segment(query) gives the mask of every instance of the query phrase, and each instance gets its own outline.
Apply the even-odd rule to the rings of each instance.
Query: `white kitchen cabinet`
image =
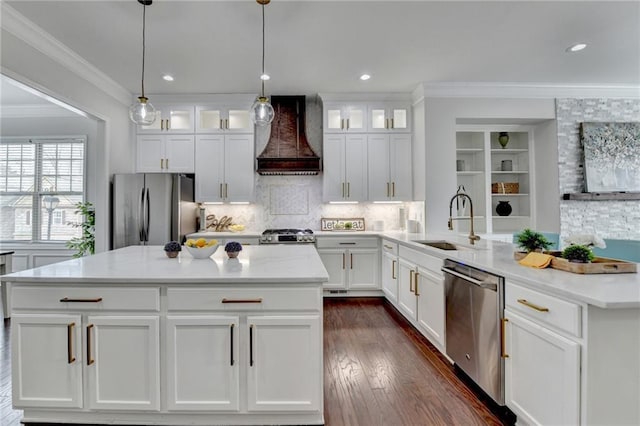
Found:
[[[197,135],[196,140],[195,172],[196,176],[195,189],[195,197],[197,202],[243,202],[252,201],[254,186],[254,159],[253,142],[254,138],[252,134],[233,134],[229,135],[213,134],[211,135]]]
[[[398,308],[409,321],[415,323],[417,319],[417,311],[418,307],[417,300],[415,293],[416,273],[416,269],[415,264],[400,257],[399,261],[398,284]]]
[[[367,104],[362,102],[325,102],[323,109],[323,127],[324,133],[346,133],[344,132],[361,133],[367,131]]]
[[[193,173],[195,169],[195,139],[193,135],[169,135],[156,134],[152,135],[138,135],[137,142],[136,171],[140,173]]]
[[[367,201],[367,143],[365,134],[351,134],[347,135],[337,134],[325,134],[323,148],[324,155],[323,186],[323,201]]]
[[[250,117],[250,113],[251,103],[239,103],[235,104],[223,103],[215,103],[209,104],[197,105],[195,114],[196,120],[195,133],[254,133],[254,125]]]
[[[202,411],[237,411],[239,407],[239,349],[240,333],[238,316],[192,315],[168,315],[166,323],[167,384],[168,382],[167,408],[171,410]]]
[[[368,171],[368,200],[373,201],[408,201],[412,199],[412,165],[411,134],[368,134],[367,139]]]
[[[318,411],[322,406],[322,396],[321,388],[315,380],[308,380],[308,378],[322,377],[322,345],[318,337],[321,333],[320,315],[291,315],[273,316],[261,315],[247,317],[249,345],[248,353],[249,357],[247,374],[248,412],[273,411]]]
[[[319,236],[315,238],[318,252],[329,275],[329,281],[323,285],[324,290],[380,290],[379,271],[379,253],[377,237],[354,237],[350,238],[338,237],[323,237]]]
[[[368,114],[368,131],[373,133],[376,132],[411,132],[411,106],[409,103],[397,102],[378,102],[376,103],[369,103],[367,108]]]
[[[151,125],[137,125],[137,134],[150,133],[181,133],[185,134],[194,133],[194,106],[183,104],[171,104],[155,103],[150,99],[156,110],[156,119]]]
[[[381,249],[382,253],[381,260],[381,281],[382,289],[386,297],[393,305],[397,305],[398,299],[398,247],[397,243],[392,242],[388,240],[383,239],[381,243],[382,245]]]
[[[83,401],[82,365],[83,361],[82,344],[82,320],[80,314],[14,314],[11,320],[11,344],[13,365],[12,372],[13,404],[16,408],[35,407],[70,408],[82,408]]]
[[[86,370],[90,409],[101,410],[160,410],[159,316],[92,316],[87,317],[86,336]]]
[[[506,405],[523,421],[528,424],[553,425],[580,425],[580,345],[576,342],[566,338],[555,332],[523,317],[509,309],[505,309],[506,333],[505,381]]]

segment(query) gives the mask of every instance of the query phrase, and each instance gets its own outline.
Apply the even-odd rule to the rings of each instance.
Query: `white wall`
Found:
[[[131,137],[131,129],[128,117],[128,106],[115,98],[101,88],[80,77],[57,61],[42,53],[42,49],[36,48],[13,35],[3,27],[1,34],[1,52],[0,61],[2,73],[37,89],[88,113],[99,121],[96,125],[96,160],[94,168],[90,172],[95,178],[95,187],[87,198],[96,206],[96,250],[101,251],[108,249],[110,216],[109,209],[109,176],[114,173],[132,172],[135,151]]]
[[[549,120],[535,126],[534,131],[534,152],[536,168],[535,178],[536,198],[536,229],[545,232],[560,233],[560,194],[558,182],[558,160],[557,137],[557,126],[555,120]]]

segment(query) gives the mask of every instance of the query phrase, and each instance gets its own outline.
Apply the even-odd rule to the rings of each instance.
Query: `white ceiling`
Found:
[[[266,8],[266,70],[273,78],[266,83],[266,94],[311,94],[321,92],[409,92],[422,82],[540,83],[550,84],[640,85],[640,2],[582,1],[392,1],[311,1],[273,0]],[[156,0],[147,10],[147,46],[145,88],[147,93],[257,93],[260,87],[261,7],[253,0],[213,1]],[[5,2],[132,93],[140,91],[142,6],[135,0],[105,1],[9,1]],[[564,49],[577,42],[587,42],[588,48],[578,53],[566,53]],[[169,84],[160,77],[169,72],[177,79]],[[357,78],[365,72],[373,76],[364,83]]]

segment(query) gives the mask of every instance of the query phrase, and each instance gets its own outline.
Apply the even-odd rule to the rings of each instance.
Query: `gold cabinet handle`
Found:
[[[537,305],[530,302],[525,299],[518,299],[517,302],[535,310],[541,312],[549,312],[548,308]]]
[[[353,255],[354,254],[350,253],[350,269],[353,269]]]
[[[160,168],[163,169],[163,160],[161,157],[160,162]]]
[[[224,184],[220,183],[219,190],[219,195],[222,200],[223,197],[223,185]]]
[[[388,194],[386,194],[388,198],[390,195],[390,185],[388,181],[386,184],[386,192]]]
[[[414,284],[414,276],[415,272],[414,270],[410,270],[410,280],[409,278],[410,284],[410,292],[412,292],[413,294],[414,290],[413,286]]]
[[[393,182],[391,183],[392,189],[392,197],[395,197],[395,182]]]
[[[418,282],[419,272],[416,271],[414,274],[414,292],[415,296],[420,296],[418,289]]]
[[[225,119],[225,129],[227,129],[228,131],[229,127],[229,119]]]
[[[391,250],[393,247],[389,245],[384,244],[384,246],[383,244],[384,248]]]
[[[391,118],[390,121],[391,125],[390,128],[393,129],[395,128],[394,123],[394,118]]]
[[[164,129],[164,119],[161,119],[160,122],[161,127],[161,131],[165,130]]]
[[[170,119],[166,119],[166,130],[170,130]]]
[[[246,299],[231,299],[223,298],[222,301],[223,304],[235,304],[252,303],[257,304],[262,303],[263,299],[262,298]]]
[[[168,171],[169,167],[169,159],[165,159],[165,167]]]
[[[73,331],[75,326],[75,322],[73,322],[67,325],[67,352],[68,364],[74,363],[73,362],[77,359],[74,357],[73,342]]]
[[[249,348],[250,356],[249,365],[253,367],[254,362],[253,351],[253,332],[254,326],[252,323],[249,327]]]
[[[349,130],[350,126],[350,120],[348,117],[346,120],[346,129]]]
[[[76,303],[98,303],[102,301],[102,297],[94,298],[73,298],[65,297],[61,299],[60,298],[60,302],[67,303],[65,302]]]
[[[87,361],[87,365],[92,365],[95,361],[93,358],[92,354],[91,333],[91,332],[94,327],[93,323],[87,326],[86,335],[86,343]]]
[[[233,366],[234,364],[234,330],[235,324],[231,324],[230,327],[230,365]]]
[[[392,260],[392,279],[397,279],[395,270],[396,264],[396,260]]]
[[[224,184],[225,190],[225,199],[228,198],[228,184],[226,183]]]
[[[342,255],[342,261],[343,259],[342,266],[343,270],[345,269],[346,259],[346,255],[344,252]]]
[[[347,191],[347,198],[350,198],[350,182],[348,182],[346,183]]]
[[[508,358],[509,356],[506,352],[506,324],[509,320],[506,318],[502,318],[501,342],[501,357],[504,358]]]
[[[219,126],[219,127],[221,130],[224,129],[224,120],[222,118],[218,121],[220,121]]]

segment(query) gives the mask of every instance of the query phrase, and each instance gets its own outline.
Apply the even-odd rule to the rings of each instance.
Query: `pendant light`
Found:
[[[261,94],[256,100],[251,109],[251,120],[258,126],[267,126],[274,120],[274,110],[268,99],[264,93],[264,81],[270,78],[265,73],[265,19],[264,6],[270,3],[270,0],[256,0],[262,7],[262,64],[261,85],[262,89]]]
[[[131,120],[138,125],[151,125],[156,119],[155,109],[152,104],[148,102],[148,98],[144,95],[144,77],[145,53],[146,6],[152,5],[152,0],[138,0],[139,3],[143,5],[143,15],[142,38],[142,75],[141,96],[137,97],[138,101],[131,105],[129,109],[129,115]]]

